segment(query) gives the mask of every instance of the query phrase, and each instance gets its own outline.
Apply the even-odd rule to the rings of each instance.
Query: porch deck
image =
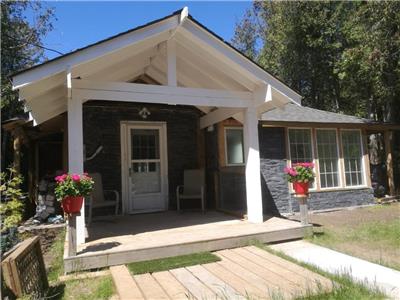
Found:
[[[88,229],[88,237],[87,242],[79,247],[77,255],[72,257],[64,256],[65,272],[98,268],[132,262],[186,254],[195,252],[227,249],[246,245],[250,240],[258,240],[266,243],[301,238],[312,225],[304,226],[297,222],[270,216],[261,224],[254,224],[219,212],[211,211],[204,214],[197,212],[186,212],[182,214],[172,211],[167,212],[117,217],[113,219],[94,221]]]

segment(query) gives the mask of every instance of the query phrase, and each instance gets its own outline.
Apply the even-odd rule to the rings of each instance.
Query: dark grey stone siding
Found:
[[[331,209],[335,208],[356,206],[365,205],[374,203],[374,199],[373,190],[370,188],[363,189],[356,189],[335,191],[311,192],[308,201],[308,206],[310,210],[320,210]],[[291,196],[292,206],[294,211],[299,211],[299,205],[297,200],[293,195]]]
[[[286,213],[299,210],[298,202],[293,195],[289,191],[289,187],[285,178],[283,170],[286,165],[286,155],[285,128],[259,128],[261,170],[263,190],[263,199],[264,211]],[[374,202],[373,191],[370,187],[363,189],[351,189],[331,191],[311,192],[308,203],[310,210],[319,210],[370,204]]]
[[[99,145],[103,145],[103,151],[92,160],[86,162],[84,168],[86,172],[97,172],[102,173],[104,189],[116,189],[121,192],[121,158],[120,121],[144,121],[139,115],[139,111],[145,106],[151,113],[145,121],[162,121],[167,122],[168,164],[169,196],[169,207],[175,209],[176,205],[176,186],[183,183],[183,171],[186,169],[198,168],[198,153],[199,149],[198,145],[199,119],[201,112],[194,107],[186,106],[155,105],[149,104],[96,101],[89,101],[83,105],[83,132],[85,148],[88,155],[92,154],[96,150]]]

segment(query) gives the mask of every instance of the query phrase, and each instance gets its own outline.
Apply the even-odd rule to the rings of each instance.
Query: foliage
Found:
[[[233,44],[243,51],[257,52],[253,55],[258,62],[274,75],[280,78],[304,97],[303,103],[309,106],[330,111],[341,112],[374,119],[378,121],[400,122],[400,50],[400,2],[396,1],[363,2],[321,1],[291,1],[287,2],[277,1],[255,1],[236,28]]]
[[[209,252],[201,252],[192,254],[165,258],[146,261],[130,263],[131,264],[126,265],[133,274],[139,274],[150,273],[178,268],[200,264],[215,262],[221,260],[216,256]]]
[[[296,164],[295,164],[291,167],[285,167],[284,171],[289,182],[302,182],[306,183],[308,182],[310,183],[314,181],[315,175],[313,171],[314,165],[313,163],[298,163]]]
[[[23,180],[22,176],[16,173],[15,169],[9,168],[7,172],[2,172],[0,175],[1,184],[0,187],[1,197],[2,197],[0,205],[1,223],[1,232],[10,228],[18,225],[22,221],[23,211],[24,205],[22,200],[23,194],[20,188],[19,188]]]
[[[53,9],[47,7],[46,3],[42,1],[1,1],[1,118],[3,121],[23,114],[23,102],[18,100],[18,92],[12,90],[11,75],[18,71],[28,68],[44,60],[45,59],[44,50],[42,43],[42,39],[47,33],[53,29],[52,22],[54,16]],[[8,165],[12,156],[11,153],[10,137],[8,132],[2,131],[1,156],[2,166]],[[29,13],[33,16],[29,19],[27,16]]]
[[[55,188],[55,194],[58,200],[61,201],[65,198],[69,196],[89,196],[94,187],[94,183],[93,178],[89,177],[87,173],[82,174],[84,175],[72,174],[64,174],[55,178],[57,184]]]

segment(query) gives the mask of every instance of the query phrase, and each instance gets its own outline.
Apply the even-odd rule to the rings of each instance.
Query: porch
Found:
[[[68,257],[68,242],[65,243],[65,255],[64,260],[65,272],[80,270],[92,269],[138,261],[174,256],[204,251],[210,251],[233,248],[246,245],[251,241],[257,240],[266,243],[302,238],[307,230],[312,229],[311,225],[303,226],[298,222],[272,216],[264,216],[265,222],[258,224],[253,223],[215,211],[210,211],[205,214],[198,212],[186,212],[181,214],[174,211],[126,216],[122,216],[115,218],[107,218],[93,222],[88,228],[88,237],[84,244],[79,245],[76,256]]]

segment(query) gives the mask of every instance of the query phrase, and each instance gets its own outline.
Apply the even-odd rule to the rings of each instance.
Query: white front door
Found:
[[[143,122],[141,123],[127,123],[125,131],[126,133],[126,144],[127,148],[126,155],[126,185],[127,199],[128,203],[127,207],[130,213],[136,213],[145,212],[166,210],[168,206],[167,170],[166,135],[166,123],[149,123]]]

